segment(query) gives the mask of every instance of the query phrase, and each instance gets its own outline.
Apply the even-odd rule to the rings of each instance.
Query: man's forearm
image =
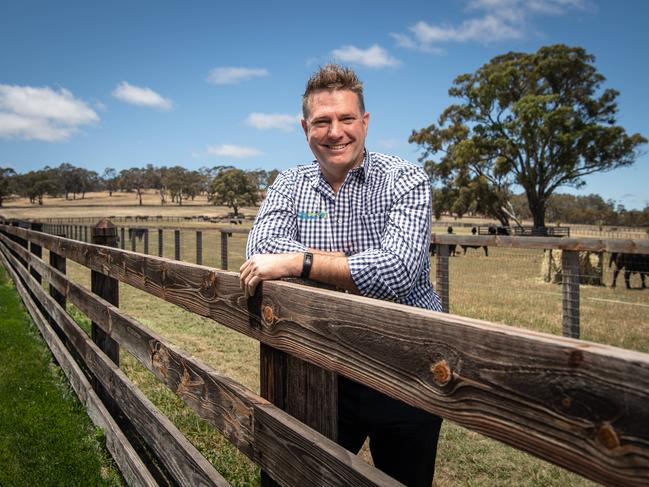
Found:
[[[300,277],[303,268],[304,252],[299,252],[279,254],[257,254],[248,259],[240,268],[240,276],[242,287],[248,295],[254,294],[256,288],[259,283],[266,280],[278,279],[284,277]],[[358,293],[358,289],[352,279],[347,257],[341,252],[325,252],[313,249],[314,256],[309,278],[316,281]]]
[[[343,252],[326,252],[313,249],[309,249],[314,255],[313,262],[309,278],[316,281],[332,285],[355,293],[359,292],[352,278],[347,258]]]

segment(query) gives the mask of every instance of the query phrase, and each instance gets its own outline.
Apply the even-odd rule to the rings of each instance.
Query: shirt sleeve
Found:
[[[371,248],[348,257],[348,261],[352,278],[362,295],[393,301],[402,300],[410,294],[427,261],[431,230],[431,193],[429,180],[422,170],[415,168],[415,170],[395,178],[396,184],[394,201],[389,210],[378,248]]]
[[[295,177],[293,171],[286,171],[278,176],[276,180],[268,190],[267,196],[261,206],[248,238],[246,250],[246,259],[256,254],[272,254],[307,251],[307,247],[297,240],[297,215],[294,195]]]

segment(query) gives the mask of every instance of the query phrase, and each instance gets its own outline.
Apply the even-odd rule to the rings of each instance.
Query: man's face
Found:
[[[369,112],[361,113],[357,95],[349,90],[322,90],[309,95],[307,118],[302,120],[302,126],[305,132],[309,146],[319,163],[325,175],[335,175],[339,177],[362,163],[369,120]]]

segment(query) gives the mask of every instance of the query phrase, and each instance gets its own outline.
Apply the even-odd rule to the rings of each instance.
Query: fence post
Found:
[[[29,243],[31,253],[38,258],[42,258],[42,247],[32,242]],[[43,282],[41,276],[34,268],[30,266],[30,273],[39,283]],[[39,222],[32,222],[30,226],[32,230],[39,231],[43,231],[43,224]]]
[[[196,264],[201,265],[202,265],[202,231],[198,230],[196,232]]]
[[[226,270],[228,269],[228,236],[230,235],[228,232],[221,230],[221,269]]]
[[[436,282],[435,289],[442,303],[442,311],[448,313],[449,311],[449,245],[444,245],[436,244]]]
[[[146,255],[150,254],[149,253],[149,230],[150,229],[146,228],[144,234],[143,253]]]
[[[84,225],[84,242],[89,242],[88,237],[88,226],[86,225]]]
[[[562,253],[562,275],[563,297],[563,335],[572,338],[579,338],[580,332],[580,309],[579,255],[579,251],[568,251],[564,250]]]
[[[174,256],[175,260],[180,261],[181,259],[181,250],[180,245],[181,247],[180,236],[180,229],[176,229],[175,231],[174,229]]]
[[[107,276],[100,272],[91,270],[91,291],[117,307],[119,304],[119,297],[118,280]],[[111,338],[93,321],[91,324],[91,333],[92,339],[98,346],[115,364],[119,365],[119,344]],[[116,247],[117,229],[113,223],[104,218],[92,229],[92,239],[94,244],[104,245],[112,247]],[[109,409],[114,415],[117,411],[117,406],[97,380],[95,378],[94,385],[95,389]]]
[[[119,245],[121,249],[125,249],[125,228],[122,226],[120,229],[120,245]]]
[[[135,252],[136,250],[136,232],[131,228],[129,231],[130,235],[129,235],[131,243],[131,251]]]
[[[158,232],[158,255],[159,257],[163,257],[163,229],[159,227]]]
[[[337,441],[338,421],[338,377],[336,373],[328,371],[260,342],[260,395],[278,407],[332,440]],[[261,487],[274,487],[278,485],[269,475],[262,471],[261,476]],[[273,311],[271,305],[262,305],[260,311],[263,320],[273,319]],[[251,299],[252,307],[259,306],[259,294]]]

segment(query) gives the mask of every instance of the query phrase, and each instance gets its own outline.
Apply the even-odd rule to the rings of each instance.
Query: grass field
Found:
[[[451,313],[557,334],[561,334],[561,286],[544,282],[541,278],[541,251],[518,249],[490,248],[488,258],[479,250],[469,250],[468,254],[449,258]],[[497,486],[504,485],[538,486],[593,485],[589,481],[447,421],[443,427],[437,462],[436,486]],[[212,321],[191,314],[122,283],[120,287],[120,306],[147,326],[168,338],[171,342],[208,363],[221,373],[235,379],[254,391],[258,391],[258,344]],[[649,291],[626,290],[618,282],[618,288],[586,286],[581,287],[581,330],[584,339],[649,353]],[[130,357],[123,352],[122,362],[127,373],[217,467],[232,484],[238,486],[253,486],[259,483],[258,470],[224,441],[216,431],[197,417]],[[214,266],[219,264],[220,244],[216,231],[204,234],[204,264]],[[230,269],[236,270],[243,261],[245,236],[234,234],[229,243]],[[76,281],[89,287],[90,271],[68,261],[68,274]],[[193,262],[195,257],[194,237],[191,232],[183,232],[182,259]],[[88,208],[58,208],[54,214],[60,216],[77,216],[89,212]],[[164,256],[173,256],[173,232],[166,232]],[[131,215],[143,214],[142,207],[118,208]],[[40,218],[53,213],[51,208],[36,209]],[[167,207],[164,214],[174,214],[187,208]],[[189,214],[208,214],[204,208],[195,207]],[[155,254],[155,238],[150,239],[150,252]],[[605,269],[604,282],[610,284],[610,271]],[[159,214],[161,208],[157,205],[150,214]],[[117,213],[117,208],[108,208],[112,215]],[[361,455],[368,458],[366,449]],[[81,314],[74,313],[82,321]]]
[[[0,415],[0,486],[75,485],[118,486],[122,484],[121,478],[104,448],[101,430],[95,429],[58,367],[52,365],[52,359],[47,346],[40,337],[37,329],[31,322],[3,268],[0,266]]]

